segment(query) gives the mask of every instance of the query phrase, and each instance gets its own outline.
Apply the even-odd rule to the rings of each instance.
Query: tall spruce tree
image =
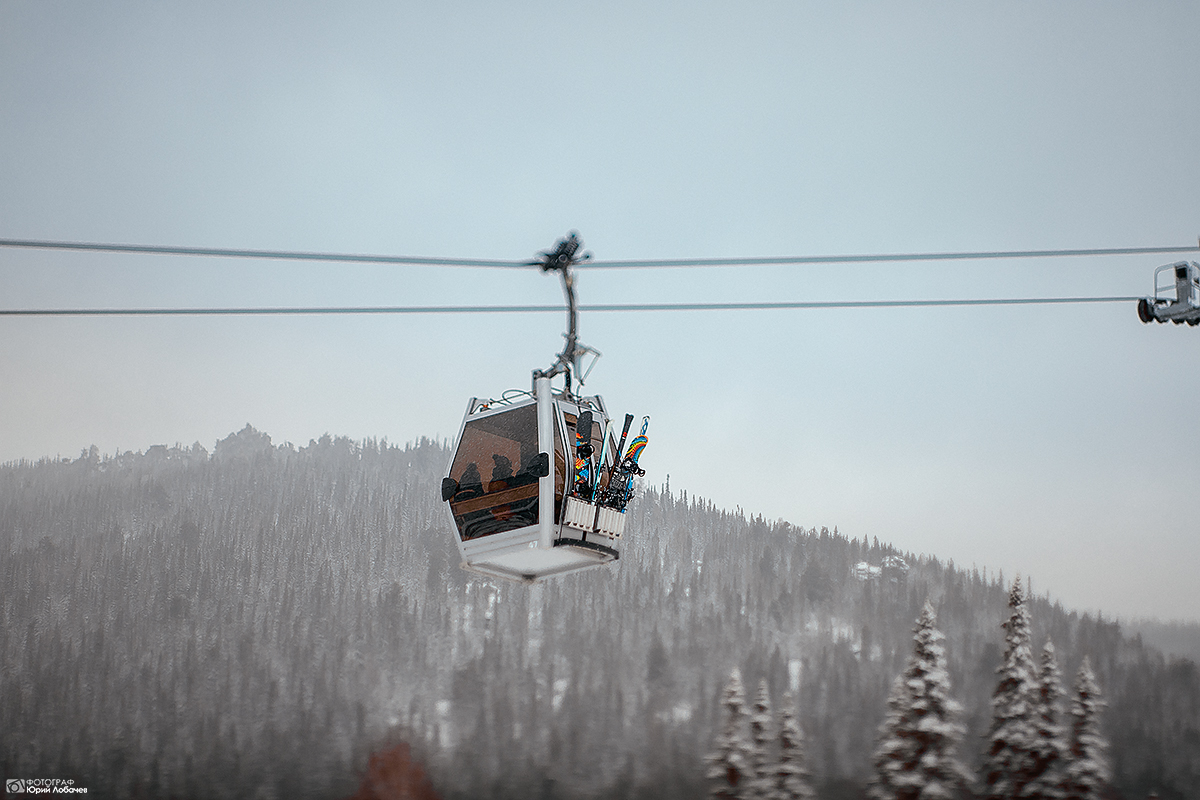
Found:
[[[1047,639],[1041,654],[1038,676],[1036,702],[1034,713],[1034,738],[1031,748],[1032,761],[1030,779],[1022,791],[1022,796],[1030,800],[1063,800],[1067,745],[1064,727],[1060,721],[1059,699],[1064,695],[1053,643]]]
[[[954,797],[967,780],[967,772],[954,753],[964,730],[957,720],[960,710],[959,704],[950,698],[950,686],[943,644],[944,636],[935,626],[936,617],[932,607],[927,601],[914,631],[914,650],[906,668],[897,678],[888,701],[888,711],[880,730],[880,738],[874,757],[874,774],[868,793],[871,800],[943,800]]]
[[[1100,731],[1099,716],[1104,705],[1089,659],[1085,657],[1074,683],[1070,713],[1072,720],[1068,762],[1066,767],[1065,794],[1066,800],[1099,800],[1104,786],[1110,778],[1110,771],[1106,753],[1108,743]]]
[[[706,759],[708,766],[706,777],[714,782],[711,795],[722,800],[741,800],[745,798],[751,775],[751,749],[747,734],[747,716],[744,690],[739,669],[734,667],[722,695],[722,705],[724,709],[724,722],[713,751]]]
[[[815,800],[815,793],[811,784],[811,777],[806,765],[803,736],[795,711],[793,697],[790,692],[784,695],[779,727],[779,757],[776,764],[775,775],[776,796],[780,800]]]
[[[774,785],[772,765],[774,737],[769,689],[766,679],[761,679],[756,697],[752,706],[749,723],[751,743],[751,774],[745,795],[748,800],[774,800]]]
[[[1035,739],[1034,712],[1037,692],[1030,640],[1030,620],[1019,576],[1013,583],[1009,595],[1010,618],[1004,623],[1006,647],[1003,662],[997,671],[1000,677],[992,698],[992,722],[988,737],[989,744],[983,763],[984,797],[988,800],[1017,800],[1033,774],[1033,748]]]

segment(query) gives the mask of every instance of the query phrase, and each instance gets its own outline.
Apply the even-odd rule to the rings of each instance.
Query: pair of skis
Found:
[[[630,444],[628,451],[621,457],[634,417],[626,413],[621,437],[616,449],[617,458],[614,468],[610,470],[608,485],[602,489],[600,479],[613,427],[612,421],[608,420],[604,432],[598,461],[593,463],[591,457],[595,451],[591,443],[593,420],[592,411],[588,409],[579,413],[576,424],[574,491],[575,496],[597,505],[616,509],[623,512],[630,498],[632,479],[645,473],[638,465],[638,460],[648,441],[647,432],[650,417],[644,417],[640,433]]]

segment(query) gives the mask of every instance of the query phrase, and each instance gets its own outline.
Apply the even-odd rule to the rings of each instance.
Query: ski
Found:
[[[592,479],[591,456],[593,452],[593,447],[591,443],[591,434],[593,422],[592,413],[590,409],[579,412],[575,427],[575,454],[573,488],[573,493],[577,496],[583,498],[590,498],[592,493]]]

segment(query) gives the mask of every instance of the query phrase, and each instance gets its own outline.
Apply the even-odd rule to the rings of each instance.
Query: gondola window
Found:
[[[538,453],[536,405],[527,405],[468,422],[464,428],[459,447],[449,475],[457,481],[458,487],[450,503],[459,534],[464,541],[538,524],[538,478],[532,465]]]

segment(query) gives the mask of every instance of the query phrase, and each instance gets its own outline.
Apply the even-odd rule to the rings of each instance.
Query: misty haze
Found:
[[[891,684],[911,656],[913,627],[928,600],[945,635],[945,666],[951,694],[962,706],[959,758],[973,773],[982,762],[1002,658],[1011,577],[962,566],[821,528],[805,528],[712,504],[674,489],[646,485],[631,507],[624,551],[616,564],[531,586],[481,578],[459,568],[448,517],[437,491],[450,452],[428,439],[402,447],[325,436],[303,447],[279,446],[250,426],[207,449],[193,446],[10,464],[0,468],[0,544],[5,554],[0,651],[5,665],[0,756],[7,776],[70,776],[99,796],[218,798],[282,797],[345,798],[362,789],[369,768],[435,794],[361,794],[357,797],[700,797],[714,786],[705,776],[726,717],[721,697],[735,668],[752,700],[761,681],[776,709],[792,696],[812,787],[820,798],[858,798],[867,786]],[[1163,653],[1114,621],[1075,613],[1040,593],[1028,601],[1035,651],[1052,639],[1067,687],[1087,656],[1107,704],[1099,720],[1109,747],[1114,797],[1196,798],[1200,779],[1200,678],[1194,661]]]
[[[0,768],[9,798],[56,792],[107,798],[685,800],[1200,800],[1200,458],[1200,295],[1199,2],[1047,2],[544,2],[0,0]],[[616,443],[625,413],[635,415],[624,457]]]

